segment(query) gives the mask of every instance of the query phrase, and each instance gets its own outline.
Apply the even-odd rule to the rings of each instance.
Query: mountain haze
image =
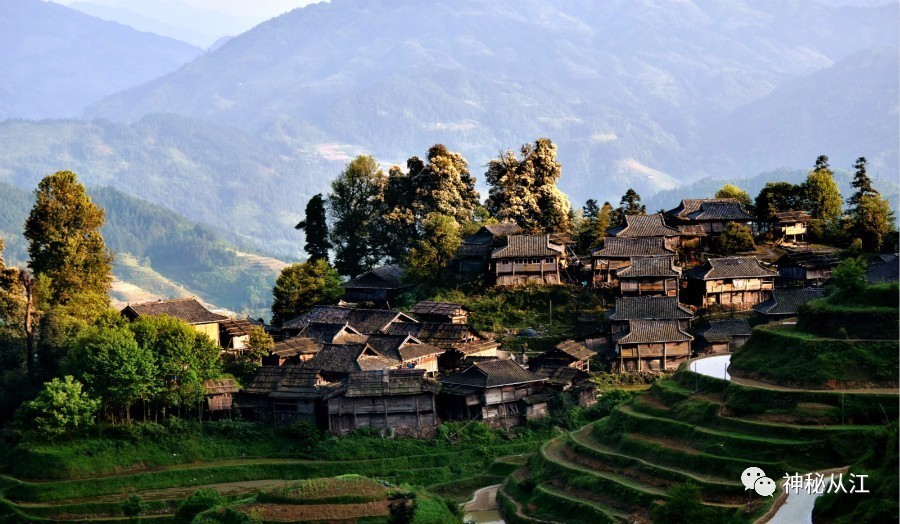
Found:
[[[104,96],[142,83],[174,70],[199,55],[200,49],[182,42],[139,31],[117,23],[104,21],[60,5],[40,0],[3,0],[0,17],[0,118],[30,118],[71,117],[80,115],[86,105]]]
[[[499,151],[546,135],[557,141],[564,169],[563,188],[572,193],[592,192],[601,178],[606,192],[595,196],[612,199],[631,184],[646,192],[674,187],[681,181],[730,170],[736,176],[756,175],[755,166],[744,164],[744,148],[739,140],[721,141],[716,123],[740,119],[745,108],[778,116],[770,124],[790,132],[793,115],[778,106],[777,88],[803,79],[873,46],[897,43],[897,4],[877,8],[824,6],[810,2],[722,2],[715,0],[578,2],[574,1],[422,2],[377,0],[370,2],[337,1],[305,7],[264,23],[170,75],[103,100],[89,108],[88,116],[130,121],[158,112],[184,114],[257,132],[277,122],[300,132],[281,138],[308,143],[322,150],[337,144],[350,150],[371,152],[384,162],[397,163],[439,141],[464,154],[476,171]],[[880,110],[892,94],[888,91],[861,102],[854,121],[890,125],[892,118]],[[870,134],[835,133],[847,150],[865,152],[871,147]],[[829,102],[825,91],[818,96],[796,97],[794,111],[801,115]],[[796,167],[797,155],[773,151],[769,163]],[[882,151],[868,151],[873,158],[892,156]],[[806,135],[803,143],[814,143],[817,137]],[[882,64],[871,70],[890,73]],[[874,60],[891,60],[887,55],[875,55]],[[710,151],[712,142],[723,150]]]

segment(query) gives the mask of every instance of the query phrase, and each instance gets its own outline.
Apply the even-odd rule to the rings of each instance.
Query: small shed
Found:
[[[227,319],[219,322],[219,337],[222,348],[227,352],[238,354],[243,352],[246,348],[249,342],[250,333],[254,327],[253,323],[246,319]]]
[[[795,244],[805,242],[806,238],[808,224],[812,221],[812,217],[807,211],[797,210],[792,210],[784,212],[776,213],[773,220],[777,237],[779,243],[791,243]]]
[[[296,365],[313,358],[318,351],[322,348],[322,344],[310,338],[304,337],[292,337],[276,343],[273,349],[268,356],[264,356],[262,360],[264,365],[278,366],[289,365]]]
[[[705,346],[702,352],[715,354],[728,353],[742,346],[751,335],[752,329],[746,319],[729,319],[725,320],[716,320],[710,321],[710,326],[700,334],[705,342]]]
[[[573,340],[566,340],[562,342],[531,360],[530,367],[532,371],[550,373],[559,368],[570,368],[575,370],[589,372],[590,370],[590,360],[596,353],[583,345]]]
[[[230,411],[233,406],[233,395],[239,391],[239,387],[236,381],[231,378],[218,379],[208,380],[203,383],[207,404],[207,409],[212,412],[221,411]]]

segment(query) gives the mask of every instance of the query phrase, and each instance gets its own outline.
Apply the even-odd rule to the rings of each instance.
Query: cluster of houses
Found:
[[[709,248],[711,239],[725,231],[730,222],[761,228],[736,200],[721,199],[686,199],[666,213],[626,216],[623,225],[609,230],[602,244],[582,258],[572,251],[569,239],[558,235],[527,235],[514,223],[487,225],[465,238],[451,266],[460,273],[485,275],[496,286],[579,284],[612,291],[616,298],[600,329],[577,340],[566,340],[531,358],[504,350],[492,334],[480,332],[468,323],[468,310],[457,303],[420,302],[404,313],[389,307],[408,287],[396,265],[375,268],[345,283],[345,302],[337,306],[319,305],[275,329],[267,326],[277,342],[253,379],[242,387],[230,378],[207,383],[209,411],[239,409],[246,417],[278,423],[306,421],[338,434],[366,427],[407,435],[428,436],[442,420],[481,421],[493,427],[510,428],[547,415],[550,390],[574,392],[582,406],[594,402],[594,388],[588,380],[591,360],[598,354],[613,372],[655,372],[674,369],[693,354],[729,352],[745,342],[752,331],[746,317],[711,320],[701,331],[691,328],[699,310],[755,311],[761,321],[772,321],[795,315],[800,305],[823,295],[821,285],[840,261],[833,253],[803,250],[809,215],[803,212],[782,213],[764,228],[778,232],[777,245],[796,247],[769,266],[753,256],[704,257],[702,262],[692,255]],[[245,349],[254,321],[230,319],[210,312],[194,299],[128,305],[122,312],[128,318],[163,314],[184,320],[219,344],[224,352],[239,353]],[[876,266],[870,280],[896,280],[896,256]],[[373,306],[356,307],[360,301]]]

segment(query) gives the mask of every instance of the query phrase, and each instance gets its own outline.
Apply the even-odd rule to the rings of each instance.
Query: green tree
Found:
[[[48,287],[45,298],[51,306],[67,304],[74,299],[85,300],[103,308],[108,306],[107,292],[111,281],[112,256],[105,246],[100,230],[105,220],[104,211],[93,203],[75,174],[69,171],[62,171],[46,177],[40,182],[35,193],[35,203],[25,224],[24,236],[29,240],[30,267],[37,276],[48,277]]]
[[[412,177],[402,171],[399,166],[392,166],[380,197],[379,206],[379,215],[376,221],[376,235],[375,242],[381,245],[385,256],[394,264],[403,261],[409,248],[419,237],[419,232],[417,228],[417,219],[413,205],[415,197]],[[418,158],[413,157],[407,162],[408,170],[420,172],[424,167]]]
[[[726,184],[715,193],[715,198],[729,198],[737,200],[744,209],[752,212],[753,210],[751,198],[747,192],[733,184]]]
[[[422,223],[430,215],[434,213],[450,216],[461,224],[471,221],[474,211],[480,202],[480,197],[475,188],[475,179],[470,174],[466,160],[458,153],[449,151],[443,144],[435,144],[428,150],[427,163],[423,163],[414,156],[407,163],[409,171],[408,175],[413,194],[412,209],[418,223]]]
[[[85,331],[79,338],[72,342],[64,363],[64,369],[85,385],[87,391],[92,397],[102,400],[108,414],[113,415],[121,412],[130,421],[130,408],[136,402],[150,400],[158,386],[155,382],[157,373],[154,355],[145,347],[139,347],[132,331],[125,327],[113,326],[94,326]]]
[[[756,198],[755,203],[755,213],[758,220],[763,223],[773,222],[775,214],[793,210],[805,210],[806,205],[803,187],[785,182],[776,182],[774,183],[767,183]]]
[[[310,310],[314,305],[323,304],[334,304],[343,296],[344,292],[341,279],[337,272],[322,259],[315,262],[307,262],[295,264],[285,267],[277,279],[273,290],[272,323],[280,327],[282,323]]]
[[[700,495],[701,491],[697,485],[689,481],[683,484],[673,485],[668,491],[668,501],[664,504],[659,504],[654,507],[652,514],[654,523],[667,524],[711,524],[717,521],[716,514],[703,505]]]
[[[584,251],[599,244],[609,226],[612,211],[612,207],[609,202],[605,202],[602,207],[598,206],[597,201],[589,198],[582,210],[582,218],[576,229],[576,240],[580,250]]]
[[[571,228],[570,212],[571,208],[568,198],[556,187],[562,172],[561,164],[557,161],[557,149],[550,139],[540,138],[533,144],[526,144],[521,147],[521,160],[510,150],[501,153],[499,157],[489,161],[485,177],[490,188],[486,208],[500,221],[515,221],[527,232],[568,232]]]
[[[25,290],[18,269],[6,266],[3,256],[4,240],[0,237],[0,347],[12,345],[14,340],[21,342],[24,338],[24,325],[26,301]]]
[[[860,257],[852,257],[846,259],[832,269],[832,281],[839,293],[850,295],[855,295],[864,290],[867,284],[866,277],[867,263]]]
[[[862,198],[867,195],[877,195],[878,191],[874,189],[871,178],[867,174],[867,161],[865,157],[859,157],[854,164],[853,168],[855,169],[854,177],[851,186],[855,188],[856,192],[846,201],[853,208],[859,205]]]
[[[327,262],[329,257],[329,250],[333,247],[329,241],[325,201],[322,194],[316,194],[308,201],[305,211],[305,219],[295,226],[296,229],[304,231],[305,239],[304,249],[309,256],[309,261],[313,261],[321,259]]]
[[[754,244],[751,230],[746,226],[733,222],[727,224],[725,231],[716,237],[714,241],[714,246],[717,253],[724,255],[731,255],[740,252],[752,251],[754,248]]]
[[[359,156],[347,164],[345,169],[332,183],[327,203],[332,222],[330,237],[335,250],[335,267],[339,274],[355,277],[377,264],[381,256],[373,240],[381,193],[384,182],[384,173],[379,169],[375,158],[371,156]]]
[[[452,216],[433,214],[427,217],[423,225],[423,237],[410,248],[407,259],[408,273],[417,280],[426,280],[440,275],[439,270],[443,268],[449,260],[457,251],[462,241],[460,226]]]
[[[66,376],[61,379],[55,378],[44,384],[43,388],[36,398],[23,404],[18,414],[21,423],[41,436],[52,439],[74,429],[86,427],[93,425],[96,413],[100,405],[100,401],[91,399],[87,393],[83,391],[83,385],[71,376]]]
[[[220,349],[206,335],[199,332],[192,326],[181,320],[163,315],[141,317],[128,325],[139,347],[155,356],[156,363],[154,385],[155,395],[154,402],[164,410],[170,407],[194,407],[204,399],[205,393],[203,382],[217,377],[221,374]]]
[[[888,200],[883,198],[877,192],[873,194],[864,194],[860,198],[850,217],[850,228],[853,235],[861,240],[863,249],[870,251],[880,251],[884,238],[893,230],[894,214],[890,208]]]
[[[810,213],[813,218],[821,219],[831,222],[841,218],[843,200],[828,163],[828,157],[823,155],[817,158],[814,168],[809,174],[804,185],[804,190]]]

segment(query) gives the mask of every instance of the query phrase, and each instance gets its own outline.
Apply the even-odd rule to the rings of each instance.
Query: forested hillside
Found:
[[[273,267],[266,267],[256,256],[246,256],[212,229],[192,222],[158,205],[129,196],[114,188],[103,187],[90,190],[91,198],[106,211],[106,223],[102,231],[107,246],[117,254],[113,273],[117,279],[140,288],[150,295],[164,298],[193,295],[220,307],[255,316],[267,316],[271,303],[271,290],[279,268],[277,261],[272,261]],[[22,236],[22,226],[32,205],[33,197],[29,192],[0,183],[0,235],[6,243],[4,257],[10,265],[24,265],[28,258],[27,243]],[[114,298],[124,299],[114,293]]]
[[[180,41],[136,30],[124,25],[102,20],[52,2],[37,0],[3,0],[0,16],[0,78],[0,118],[47,118],[74,117],[80,115],[84,106],[112,93],[141,84],[178,68],[201,53],[200,49]]]

